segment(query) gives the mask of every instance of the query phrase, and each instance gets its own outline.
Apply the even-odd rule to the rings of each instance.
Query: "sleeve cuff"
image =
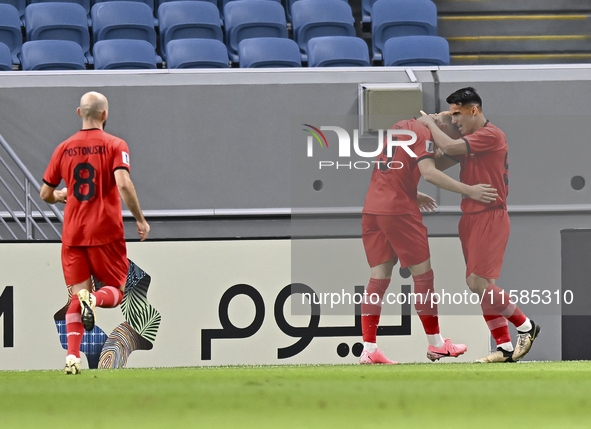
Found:
[[[463,138],[464,142],[466,143],[467,149],[467,155],[470,155],[471,151],[470,145],[467,139],[465,138]]]
[[[47,185],[48,186],[55,188],[58,188],[56,187],[60,185],[58,184],[53,184],[49,182],[44,179],[43,178],[43,183]]]
[[[116,167],[113,171],[117,171],[117,170],[121,169],[125,170],[129,172],[129,168],[124,166],[118,166],[120,167]]]
[[[434,159],[434,156],[432,155],[424,155],[417,159],[417,163],[425,159]]]

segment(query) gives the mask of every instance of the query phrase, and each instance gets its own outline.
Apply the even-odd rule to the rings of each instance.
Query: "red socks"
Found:
[[[71,302],[66,314],[66,329],[67,335],[68,355],[73,355],[80,359],[80,348],[83,336],[84,330],[81,320],[81,305],[77,295],[73,295]]]
[[[499,345],[507,343],[511,343],[511,338],[509,332],[507,319],[500,315],[488,315],[484,314],[484,318],[493,337],[497,345]]]
[[[485,292],[482,301],[483,315],[502,315],[517,327],[526,322],[527,318],[517,305],[511,302],[509,295],[502,289],[491,283]]]
[[[363,338],[364,342],[376,343],[376,335],[380,317],[383,296],[390,283],[390,279],[377,279],[371,278],[366,289],[366,293],[361,305],[362,318],[361,316]]]
[[[124,296],[120,289],[110,286],[104,286],[94,293],[93,294],[96,300],[96,306],[99,307],[110,308],[118,306],[122,301]]]
[[[426,335],[434,335],[440,333],[438,322],[438,308],[436,303],[432,305],[431,300],[434,288],[434,278],[433,271],[429,270],[428,272],[417,276],[413,276],[414,282],[414,293],[422,297],[415,299],[415,308],[423,325]]]

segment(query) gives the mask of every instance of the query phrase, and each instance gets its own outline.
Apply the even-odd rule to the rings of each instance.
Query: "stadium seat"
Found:
[[[114,70],[131,69],[156,69],[156,55],[153,46],[148,42],[144,40],[135,40],[115,39],[113,40],[105,40],[99,41],[94,44],[93,52],[95,61],[95,69],[101,70],[116,69]]]
[[[8,71],[12,70],[12,66],[11,53],[9,47],[2,43],[0,43],[0,71]]]
[[[166,3],[170,2],[179,1],[177,0],[154,0],[154,8],[157,13],[160,7],[160,6]],[[218,11],[219,16],[221,17],[222,13],[220,8],[218,6],[218,0],[187,0],[190,1],[195,1],[206,2],[210,3],[215,6]]]
[[[299,48],[293,40],[281,38],[251,38],[240,41],[238,51],[241,68],[262,68],[285,67],[301,67],[301,62]]]
[[[382,53],[386,40],[395,37],[417,35],[426,35],[437,36],[437,10],[435,4],[429,0],[379,0],[374,3],[372,10],[372,28],[373,56],[374,60],[382,60]]]
[[[308,55],[308,67],[351,67],[370,66],[369,49],[365,41],[356,37],[332,36],[326,37],[319,37],[309,40],[307,49]]]
[[[288,22],[292,22],[291,11],[293,3],[294,3],[299,0],[285,0],[285,5],[286,3],[285,9],[286,7],[286,13]],[[347,0],[343,0],[343,1],[348,2]]]
[[[28,41],[45,40],[69,40],[77,43],[80,45],[88,60],[93,60],[89,53],[90,45],[90,37],[88,27],[87,14],[83,7],[78,4],[70,3],[48,2],[42,3],[31,4],[25,9],[26,35]]]
[[[234,1],[241,1],[239,0],[219,0],[218,5],[219,3],[220,10],[223,13],[226,8],[226,5]],[[281,0],[266,0],[269,1],[273,1],[278,3],[281,4]],[[252,0],[241,0],[244,1],[254,1]],[[256,1],[260,1],[258,0],[253,0]]]
[[[294,3],[292,7],[292,19],[293,23],[294,37],[300,48],[303,62],[307,60],[307,44],[309,40],[315,37],[330,36],[355,36],[354,20],[351,8],[348,4],[340,0],[299,0]]]
[[[384,65],[389,66],[438,66],[450,64],[450,58],[449,45],[446,39],[436,36],[408,36],[404,37],[395,37],[387,40],[384,49]]]
[[[238,44],[244,39],[250,38],[273,37],[288,38],[284,8],[278,3],[274,1],[264,0],[238,0],[232,1],[225,6],[224,13],[225,20],[226,42],[228,51],[231,61],[235,62],[239,62],[238,51]]]
[[[86,61],[83,49],[78,43],[68,40],[39,40],[25,42],[22,47],[22,70],[85,70],[85,63]]]
[[[27,4],[27,0],[0,0],[0,5],[4,5],[4,4],[12,6],[16,9],[19,17],[20,23],[20,25],[24,26],[25,25],[24,18],[25,9]],[[3,13],[1,11],[0,13],[0,17],[1,17]]]
[[[1,43],[7,46],[11,54],[11,61],[15,64],[20,64],[19,55],[21,51],[22,37],[20,25],[21,23],[17,9],[10,5],[6,4],[0,4],[0,43]]]
[[[199,68],[228,68],[229,64],[227,48],[222,42],[214,39],[178,39],[169,42],[167,48],[167,68],[172,69]]]
[[[216,6],[208,2],[196,1],[174,1],[162,4],[159,8],[158,12],[158,16],[160,24],[160,47],[163,58],[166,58],[166,47],[169,41],[178,39],[195,38],[215,39],[223,42],[223,34],[220,23],[219,12]]]
[[[29,0],[29,4],[41,3],[46,2],[58,2],[73,3],[81,5],[85,10],[87,16],[88,22],[88,26],[91,26],[90,18],[90,14],[91,0]]]
[[[91,10],[91,15],[93,23],[93,36],[95,42],[104,40],[121,39],[130,39],[143,40],[149,42],[155,50],[157,43],[153,20],[152,11],[149,6],[141,2],[119,1],[109,1],[95,4]]]
[[[155,11],[155,0],[124,0],[126,1],[137,2],[146,4],[150,9],[153,16],[157,15],[156,14],[157,8]],[[120,0],[91,0],[93,1],[93,5],[99,4],[105,2],[118,1]],[[154,25],[157,25],[155,21]]]

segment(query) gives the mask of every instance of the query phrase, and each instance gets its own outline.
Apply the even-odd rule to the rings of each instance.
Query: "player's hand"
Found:
[[[435,124],[435,115],[434,114],[430,115],[421,110],[420,113],[421,111],[422,116],[417,119],[417,121],[426,126],[433,125]]]
[[[435,200],[431,197],[430,196],[420,192],[417,192],[417,203],[421,212],[435,212],[437,208],[437,205]]]
[[[54,190],[54,194],[55,202],[66,203],[67,195],[67,188],[64,188],[60,190]]]
[[[141,241],[145,241],[148,237],[150,230],[150,226],[145,219],[141,222],[137,220],[137,228],[138,236],[140,237]]]
[[[445,154],[439,147],[435,147],[434,156],[435,154],[435,159],[443,158],[445,155]]]
[[[490,184],[478,184],[476,185],[470,186],[470,193],[467,195],[471,198],[477,201],[488,204],[493,202],[497,199],[498,195],[495,188],[492,188]]]

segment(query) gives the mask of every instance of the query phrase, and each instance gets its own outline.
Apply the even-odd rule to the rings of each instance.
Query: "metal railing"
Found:
[[[50,214],[41,209],[40,205],[47,207],[53,213],[52,217],[63,224],[63,215],[55,206],[41,201],[39,196],[40,184],[31,173],[6,141],[0,134],[0,144],[8,156],[4,158],[0,152],[0,189],[6,192],[0,192],[0,206],[5,210],[0,213],[0,222],[13,240],[36,240],[36,234],[46,240],[50,239],[47,233],[54,233],[57,238],[61,238],[61,234],[50,218]],[[39,221],[44,221],[48,228],[42,228]],[[5,240],[4,236],[0,235],[0,240]]]

